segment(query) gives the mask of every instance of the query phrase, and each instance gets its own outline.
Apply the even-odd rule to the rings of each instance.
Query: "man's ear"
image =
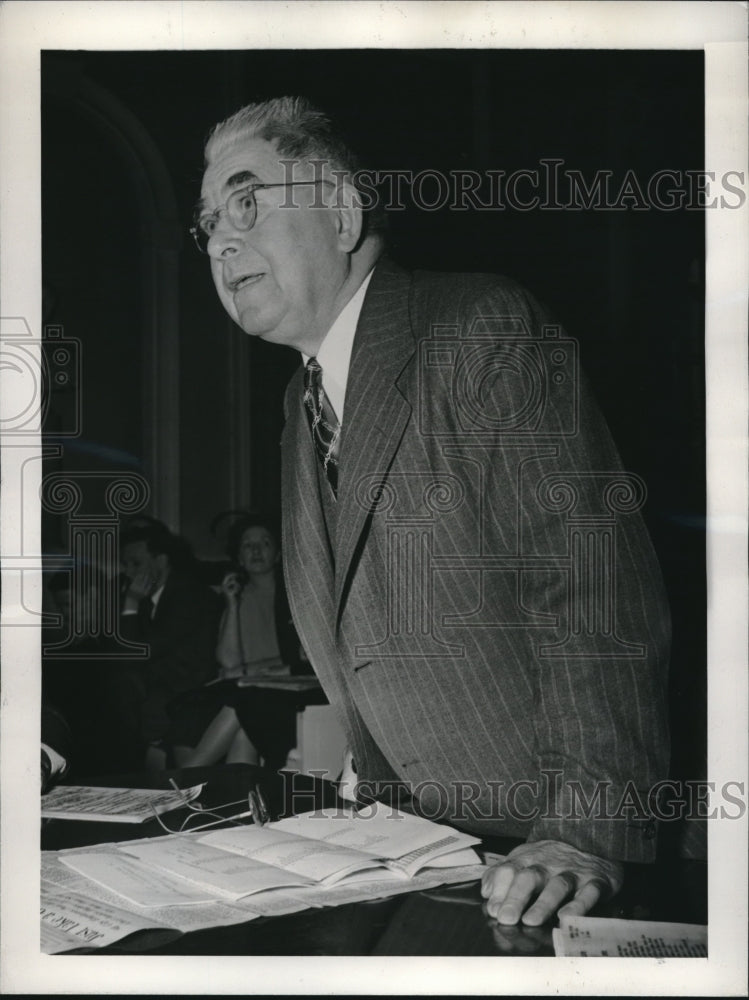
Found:
[[[363,214],[361,204],[361,197],[355,186],[346,180],[338,180],[331,204],[336,222],[339,248],[346,252],[352,252],[359,243],[363,227]]]
[[[155,556],[155,561],[158,568],[159,572],[163,575],[167,573],[170,567],[168,557],[165,553],[161,553]]]

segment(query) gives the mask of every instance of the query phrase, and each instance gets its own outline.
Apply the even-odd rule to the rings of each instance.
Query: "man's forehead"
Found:
[[[237,140],[227,147],[221,150],[208,165],[203,176],[202,193],[204,199],[212,197],[223,197],[239,186],[254,183],[266,183],[277,180],[276,174],[282,171],[281,158],[275,148],[275,144],[257,137],[245,138]]]

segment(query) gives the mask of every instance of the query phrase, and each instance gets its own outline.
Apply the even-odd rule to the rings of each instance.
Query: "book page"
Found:
[[[65,864],[88,879],[137,904],[145,907],[181,904],[212,900],[216,895],[185,879],[177,877],[165,870],[154,869],[114,849],[110,852],[84,853],[68,855],[62,859]]]
[[[456,838],[448,834],[440,840],[415,849],[400,857],[388,860],[384,863],[389,869],[408,878],[413,877],[419,870],[434,865],[440,857],[449,859],[455,852]],[[478,856],[472,851],[472,862],[478,861]],[[471,849],[465,849],[466,853]]]
[[[284,690],[295,692],[310,691],[320,688],[320,683],[317,677],[264,675],[266,674],[244,678],[238,678],[237,683],[238,687],[256,687],[260,688]]]
[[[341,879],[353,872],[382,863],[404,877],[410,877],[438,857],[448,855],[468,845],[480,843],[479,839],[418,817],[411,816],[379,803],[355,813],[335,809],[319,810],[276,822],[262,828],[248,827],[218,831],[205,835],[203,842],[230,851],[234,851],[307,876],[319,882]],[[455,863],[465,863],[464,857]],[[474,864],[477,856],[471,855]]]
[[[481,864],[479,857],[472,848],[461,848],[439,856],[433,857],[428,863],[428,868],[440,868],[438,869],[467,866],[475,866]]]
[[[383,859],[401,859],[415,851],[431,846],[441,845],[432,856],[448,853],[453,850],[479,844],[481,839],[465,833],[398,810],[392,807],[376,802],[353,813],[337,809],[318,810],[281,820],[273,825],[278,829],[309,838],[352,848]]]
[[[480,879],[485,869],[482,864],[470,864],[451,869],[427,869],[417,874],[412,879],[404,879],[392,873],[382,871],[351,876],[343,881],[328,887],[314,887],[304,890],[304,898],[308,901],[307,905],[324,906],[336,906],[364,900],[371,900],[435,888],[446,885],[474,881]]]
[[[304,873],[283,870],[262,858],[223,850],[206,842],[202,839],[177,837],[157,838],[150,842],[132,848],[126,843],[120,846],[121,851],[136,857],[156,871],[168,872],[182,879],[188,880],[208,890],[213,898],[222,897],[235,900],[252,893],[288,886],[297,886],[307,884],[308,880]]]
[[[216,831],[203,837],[203,843],[275,866],[287,872],[292,872],[317,882],[340,879],[350,873],[379,865],[379,861],[370,855],[351,848],[312,839],[279,829],[277,822],[263,827],[252,826]]]

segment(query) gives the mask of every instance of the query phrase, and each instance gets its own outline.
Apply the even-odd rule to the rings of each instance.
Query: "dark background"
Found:
[[[178,424],[167,437],[180,462],[170,526],[188,536],[203,559],[222,554],[209,526],[218,512],[242,505],[278,508],[282,392],[299,358],[293,351],[247,339],[225,316],[212,287],[207,260],[197,253],[187,232],[201,183],[203,138],[214,123],[247,102],[284,93],[302,93],[337,115],[368,167],[405,170],[536,169],[541,158],[558,157],[588,178],[605,168],[620,179],[631,168],[643,183],[659,169],[700,170],[703,166],[703,61],[701,52],[593,51],[366,51],[178,52],[49,52],[42,56],[43,264],[45,319],[81,341],[83,372],[77,391],[82,404],[82,431],[46,471],[133,470],[155,480],[161,474],[152,448],[159,371],[167,394],[178,389]],[[671,681],[675,776],[702,777],[705,757],[704,360],[704,214],[693,210],[425,212],[411,206],[391,218],[391,253],[405,266],[506,273],[531,288],[580,343],[582,360],[629,469],[648,483],[647,519],[666,577],[675,625]],[[180,348],[154,365],[150,352],[154,241],[175,265],[173,310]],[[64,425],[71,400],[59,392],[52,400],[47,426],[50,439]],[[65,547],[66,524],[51,516],[45,522],[45,550]],[[167,192],[172,207],[156,219],[149,204],[164,205]],[[117,138],[124,128],[132,140],[125,147]]]

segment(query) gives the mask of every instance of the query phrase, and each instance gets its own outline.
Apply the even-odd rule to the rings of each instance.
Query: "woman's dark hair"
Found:
[[[227,535],[226,550],[228,556],[234,563],[238,563],[240,545],[244,534],[249,528],[260,527],[266,529],[280,548],[280,531],[276,519],[261,513],[248,513],[239,517],[231,526]]]

